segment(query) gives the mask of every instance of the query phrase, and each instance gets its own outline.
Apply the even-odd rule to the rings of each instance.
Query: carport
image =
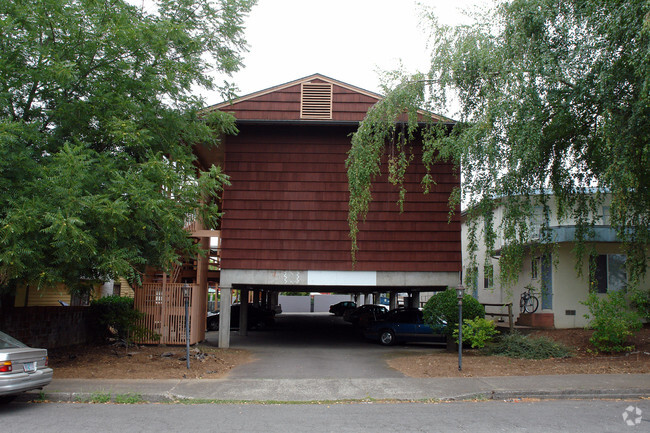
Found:
[[[241,290],[240,300],[249,299],[249,294],[253,293],[253,303],[268,308],[276,306],[279,292],[320,292],[348,294],[354,297],[358,304],[363,304],[358,301],[363,295],[364,303],[375,303],[379,293],[388,293],[390,308],[397,308],[397,293],[409,293],[407,307],[420,307],[420,293],[424,292],[428,293],[444,290],[459,283],[459,274],[450,272],[446,274],[421,272],[417,273],[334,271],[328,272],[318,271],[309,279],[310,271],[227,272],[222,269],[221,282],[221,306],[219,333],[219,347],[230,347],[230,310],[232,290]],[[242,301],[239,322],[239,335],[247,335],[247,303]],[[283,284],[286,278],[297,282],[310,280],[316,284],[299,285],[301,284],[288,285]],[[322,285],[319,278],[325,278],[328,282],[336,281],[340,285]],[[397,281],[405,283],[404,285],[395,285]],[[278,284],[271,284],[274,280]],[[237,278],[234,281],[228,278]],[[432,286],[432,282],[438,283]]]
[[[409,192],[402,211],[398,206],[399,190],[388,181],[384,167],[373,188],[373,199],[367,219],[359,225],[357,261],[352,261],[348,221],[348,186],[346,160],[353,134],[368,111],[382,96],[319,74],[315,74],[210,107],[206,110],[232,113],[237,120],[238,135],[224,137],[218,152],[197,146],[195,150],[199,164],[204,168],[219,164],[230,177],[231,185],[224,189],[222,199],[223,216],[220,227],[211,228],[220,231],[220,273],[221,305],[219,347],[230,347],[229,325],[232,290],[241,290],[243,300],[253,293],[254,302],[273,307],[279,292],[300,291],[372,295],[378,293],[389,293],[394,302],[397,293],[409,293],[411,305],[419,305],[419,293],[441,290],[459,283],[461,267],[460,211],[450,217],[448,204],[451,192],[460,182],[458,167],[449,162],[436,162],[430,173],[435,183],[428,194],[423,194],[420,182],[426,171],[421,161],[423,149],[419,138],[409,143],[413,158],[405,176],[405,186]],[[246,324],[247,302],[242,302],[240,324]],[[446,120],[427,113],[420,113],[438,122]],[[389,155],[395,143],[387,143],[386,151]]]

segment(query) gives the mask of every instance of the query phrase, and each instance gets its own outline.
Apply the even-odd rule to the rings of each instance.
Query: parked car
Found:
[[[401,342],[445,342],[446,338],[443,333],[446,326],[445,322],[441,320],[435,327],[424,323],[422,310],[414,308],[408,308],[406,309],[398,309],[388,312],[381,320],[371,323],[364,331],[364,336],[369,339],[377,341],[383,345],[391,345]]]
[[[347,310],[343,315],[343,319],[356,327],[365,328],[370,322],[381,320],[387,313],[389,311],[387,307],[383,305],[373,304],[366,304],[354,309]]]
[[[275,323],[275,311],[273,310],[261,308],[249,303],[248,308],[247,329],[262,329],[271,326]],[[230,329],[238,329],[240,326],[239,322],[241,304],[234,304],[231,306]],[[219,329],[219,312],[208,312],[206,327],[211,331]]]
[[[34,389],[40,389],[52,382],[53,370],[48,367],[47,349],[32,348],[4,333],[0,331],[0,403],[7,403],[14,399],[20,393]]]
[[[329,306],[329,312],[337,316],[342,316],[345,312],[347,310],[355,309],[357,306],[355,302],[351,301],[343,301]]]

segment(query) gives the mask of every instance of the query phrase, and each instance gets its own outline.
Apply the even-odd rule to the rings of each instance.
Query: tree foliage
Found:
[[[449,288],[446,290],[435,294],[428,300],[423,309],[424,321],[433,327],[440,319],[444,320],[447,324],[444,332],[451,336],[458,327],[459,309],[457,295],[454,289]],[[485,308],[472,296],[466,294],[463,296],[462,317],[463,322],[468,319],[485,318]]]
[[[450,135],[435,134],[426,145],[462,165],[462,202],[468,209],[470,250],[476,251],[478,234],[482,231],[489,248],[493,248],[498,231],[506,241],[501,256],[503,281],[514,278],[520,268],[523,245],[530,239],[531,217],[536,207],[542,207],[548,216],[550,195],[557,201],[558,219],[576,220],[578,243],[576,250],[579,261],[590,252],[584,243],[600,214],[606,191],[611,197],[611,223],[626,244],[629,282],[634,285],[645,274],[650,234],[650,3],[644,0],[513,0],[499,2],[495,7],[476,15],[473,24],[452,27],[440,25],[431,11],[426,14],[432,26],[432,58],[430,71],[425,75],[389,74],[388,102],[395,110],[383,109],[385,113],[402,113],[409,104],[417,104],[434,112],[442,112],[453,96],[460,104],[460,118]],[[380,125],[370,113],[357,132],[349,161],[349,172],[363,171],[351,178],[350,218],[352,238],[356,237],[357,217],[367,210],[369,187],[358,189],[356,179],[376,175],[376,168],[366,160],[357,159],[358,151],[354,146],[375,148],[398,117],[383,119]],[[495,202],[505,196],[502,225],[495,228],[491,225]],[[393,93],[410,96],[393,104]],[[480,216],[487,220],[480,228],[476,223]],[[378,152],[374,151],[370,159],[376,162]],[[548,229],[547,217],[541,224]]]
[[[122,0],[0,0],[0,229],[0,289],[11,290],[19,284],[47,285],[62,282],[72,289],[83,289],[84,283],[122,276],[137,282],[146,265],[167,269],[182,254],[195,254],[199,251],[183,229],[188,216],[197,214],[213,224],[218,212],[214,198],[228,178],[216,167],[197,173],[192,145],[216,146],[222,134],[237,132],[232,117],[217,113],[199,118],[202,100],[192,94],[198,87],[229,91],[228,86],[216,87],[210,73],[217,71],[228,74],[239,69],[244,44],[242,22],[255,0],[158,0],[158,11],[149,13]]]

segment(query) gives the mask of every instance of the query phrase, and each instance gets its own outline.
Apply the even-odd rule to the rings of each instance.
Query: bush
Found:
[[[545,337],[538,337],[534,338],[528,337],[516,332],[501,336],[494,345],[490,346],[488,354],[493,355],[506,356],[514,358],[535,359],[560,358],[564,358],[572,356],[571,350],[565,346],[550,339]]]
[[[447,290],[436,294],[429,299],[423,309],[424,321],[434,327],[438,322],[438,318],[446,321],[447,327],[445,331],[448,335],[452,335],[453,331],[458,328],[458,301],[455,289],[447,289]],[[471,296],[466,294],[463,298],[462,315],[463,322],[466,319],[485,318],[485,309],[476,299]]]
[[[143,314],[134,309],[134,300],[128,297],[114,296],[107,296],[92,301],[90,306],[93,323],[97,337],[103,340],[117,339],[129,345],[133,340],[145,335],[149,332],[137,322],[143,317]]]
[[[650,322],[650,291],[637,288],[629,292],[630,301],[632,306],[643,319]]]
[[[590,341],[597,351],[608,352],[623,352],[633,350],[634,346],[627,343],[628,338],[632,336],[634,331],[639,330],[642,326],[641,318],[637,312],[632,310],[628,305],[623,291],[609,292],[605,297],[592,292],[586,301],[582,303],[588,307],[590,313],[583,316],[590,320],[589,327],[594,330]]]
[[[474,319],[463,319],[462,332],[463,342],[469,343],[472,348],[483,348],[487,343],[492,341],[494,337],[500,332],[496,330],[496,325],[492,321],[478,317]],[[457,327],[454,331],[453,336],[456,340],[458,337],[458,331]]]

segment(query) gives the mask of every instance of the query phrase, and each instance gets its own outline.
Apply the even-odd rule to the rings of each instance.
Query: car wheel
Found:
[[[380,343],[383,345],[387,346],[394,345],[396,340],[394,332],[390,330],[383,330],[380,335]]]
[[[212,321],[208,322],[208,330],[211,331],[218,331],[219,329],[219,324],[218,320],[210,320]]]

